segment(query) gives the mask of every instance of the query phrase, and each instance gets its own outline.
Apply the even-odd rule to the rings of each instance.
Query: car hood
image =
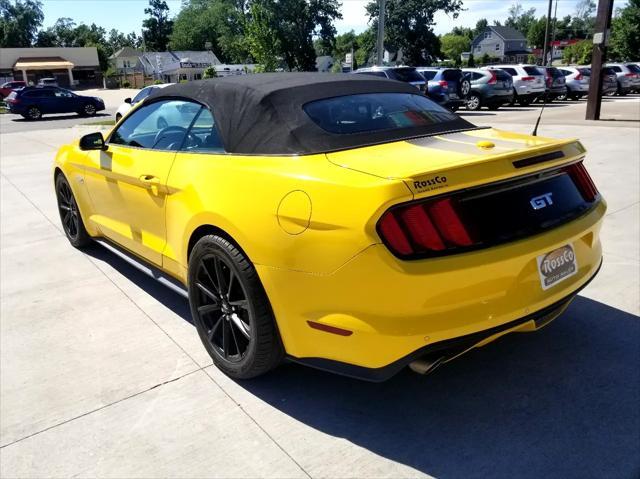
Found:
[[[513,163],[518,160],[542,156],[552,152],[551,161],[540,161],[535,168],[545,168],[584,155],[585,149],[576,139],[560,140],[507,132],[491,128],[475,130],[399,141],[350,150],[328,153],[327,158],[333,164],[356,171],[389,179],[401,179],[415,192],[411,185],[425,181],[430,183],[436,173],[447,178],[446,186],[461,185],[468,181],[474,182],[487,177],[508,177],[522,174],[523,169],[517,169]],[[428,188],[416,188],[421,193],[442,187],[442,184],[428,184]]]

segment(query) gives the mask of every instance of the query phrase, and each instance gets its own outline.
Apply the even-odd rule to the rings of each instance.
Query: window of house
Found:
[[[484,37],[485,38],[490,38],[491,36],[491,32],[489,31],[487,32],[485,32]]]
[[[498,42],[495,46],[495,50],[499,50],[500,48],[500,46]]]
[[[202,78],[202,74],[200,73],[195,73],[194,75],[194,79],[197,80],[203,79]]]
[[[182,80],[188,80],[187,75],[185,74],[180,74],[179,79]]]

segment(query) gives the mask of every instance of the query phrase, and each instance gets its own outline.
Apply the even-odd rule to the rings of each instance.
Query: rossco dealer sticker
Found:
[[[577,273],[578,267],[575,253],[572,245],[568,244],[548,253],[537,257],[538,272],[541,283],[542,289],[546,290]]]

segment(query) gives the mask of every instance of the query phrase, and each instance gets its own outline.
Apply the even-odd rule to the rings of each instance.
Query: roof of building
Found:
[[[31,47],[29,48],[0,48],[0,70],[11,70],[19,60],[25,60],[30,61],[35,58],[48,58],[57,57],[69,62],[75,67],[99,67],[99,61],[96,47]]]
[[[63,58],[57,56],[55,57],[21,57],[17,59],[13,69],[39,70],[37,69],[58,69],[73,68],[74,64]]]
[[[490,25],[486,28],[489,28],[496,33],[505,40],[511,40],[526,41],[525,36],[521,32],[511,27]]]
[[[127,46],[125,46],[114,53],[109,57],[113,59],[121,57],[136,57],[141,56],[142,52],[131,47]]]
[[[372,76],[324,73],[264,73],[203,80],[177,84],[156,91],[146,98],[145,103],[164,98],[186,98],[199,102],[211,109],[226,151],[230,153],[273,155],[311,154],[353,148],[456,130],[473,128],[472,124],[457,116],[451,121],[346,134],[331,133],[317,125],[304,110],[303,106],[312,101],[347,95],[374,93],[401,93],[418,94],[416,88],[409,84]]]

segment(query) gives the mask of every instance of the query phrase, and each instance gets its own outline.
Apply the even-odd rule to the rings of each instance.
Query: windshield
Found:
[[[640,68],[638,65],[632,64],[628,64],[627,67],[631,72],[636,73],[640,73]]]
[[[350,95],[318,100],[306,104],[302,107],[312,121],[329,133],[344,134],[368,132],[386,130],[397,130],[410,127],[429,126],[436,125],[458,120],[457,116],[421,95],[406,93],[376,93]],[[443,126],[441,130],[433,133],[440,133],[448,130]]]
[[[591,69],[589,68],[579,68],[578,70],[582,75],[586,76],[590,76],[591,74]]]

